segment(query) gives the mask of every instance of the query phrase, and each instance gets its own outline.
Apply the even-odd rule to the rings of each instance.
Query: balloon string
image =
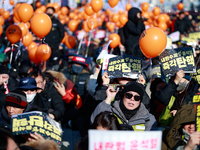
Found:
[[[92,35],[91,31],[89,34],[90,34],[89,37],[89,39],[86,52],[85,57],[87,58],[89,48]]]
[[[13,52],[14,44],[11,44],[12,47],[11,48],[10,61],[10,65],[11,65],[13,54]]]
[[[80,41],[78,48],[77,54],[81,53],[80,52],[80,50],[84,36],[85,36],[85,32],[84,34]]]

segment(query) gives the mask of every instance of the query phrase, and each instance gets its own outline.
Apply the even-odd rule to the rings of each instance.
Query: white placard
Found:
[[[89,150],[135,150],[161,150],[162,138],[162,131],[143,131],[145,132],[137,131],[113,131],[109,130],[105,131],[99,130],[89,130]]]
[[[175,42],[180,40],[180,33],[181,32],[177,31],[175,32],[174,32],[168,35],[168,38],[169,36],[172,40],[172,42]]]

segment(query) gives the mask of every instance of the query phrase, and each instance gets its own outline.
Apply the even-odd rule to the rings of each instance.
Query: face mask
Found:
[[[47,14],[51,19],[53,15],[49,13],[47,13]]]
[[[72,64],[71,69],[71,70],[73,73],[78,74],[82,72],[83,68],[83,66],[78,66],[74,64]]]
[[[186,79],[185,81],[181,83],[180,81],[178,84],[178,86],[176,90],[179,92],[183,90],[184,90],[187,85]]]
[[[53,69],[51,70],[58,71],[60,65],[53,65],[52,68]]]
[[[36,95],[36,93],[32,94],[27,95],[29,94],[26,95],[27,99],[28,104],[29,103],[32,102],[34,98]]]

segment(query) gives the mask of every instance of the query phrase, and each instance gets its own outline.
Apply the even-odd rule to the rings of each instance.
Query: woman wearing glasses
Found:
[[[95,116],[104,111],[109,111],[113,113],[117,118],[123,130],[131,130],[138,131],[151,130],[156,129],[157,121],[156,123],[155,117],[151,114],[149,112],[145,107],[143,103],[141,103],[144,93],[144,86],[141,84],[134,81],[130,81],[125,85],[121,95],[122,95],[120,100],[115,100],[113,104],[112,102],[115,97],[119,90],[119,89],[116,90],[111,86],[110,85],[106,91],[107,98],[98,105],[94,111],[91,117],[91,122],[93,123]]]

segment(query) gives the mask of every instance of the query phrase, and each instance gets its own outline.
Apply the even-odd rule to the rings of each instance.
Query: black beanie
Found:
[[[141,84],[135,81],[131,81],[129,82],[125,85],[123,91],[122,92],[123,96],[126,92],[131,91],[137,92],[140,96],[142,101],[144,93],[144,85]]]
[[[26,95],[25,93],[19,90],[14,90],[12,91],[11,91],[7,94],[5,104],[5,106],[11,106],[19,108],[26,108],[27,104],[27,100]]]

